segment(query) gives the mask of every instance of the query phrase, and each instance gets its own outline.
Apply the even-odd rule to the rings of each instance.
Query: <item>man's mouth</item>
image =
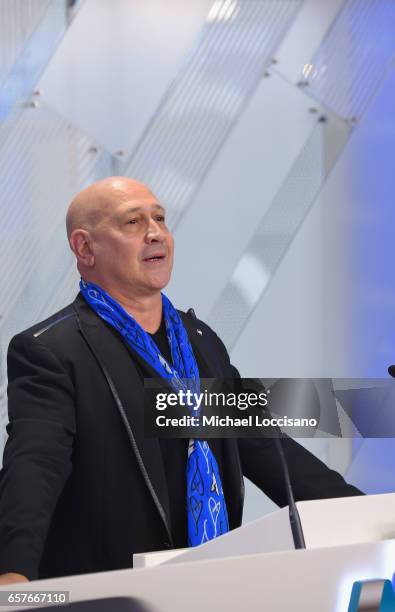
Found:
[[[165,260],[166,256],[167,255],[161,254],[156,254],[158,255],[153,255],[149,257],[143,259],[144,262],[150,263],[159,262]]]

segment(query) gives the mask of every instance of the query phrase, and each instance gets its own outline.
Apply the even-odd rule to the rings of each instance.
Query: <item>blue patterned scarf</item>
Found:
[[[163,312],[173,365],[169,364],[159,350],[152,338],[114,299],[98,286],[81,280],[80,289],[85,300],[98,315],[117,330],[128,344],[163,378],[167,381],[176,392],[190,390],[194,393],[200,393],[200,379],[198,367],[187,334],[180,317],[168,298],[162,293],[162,302]],[[190,440],[186,465],[188,526],[188,541],[190,546],[195,546],[212,539],[229,531],[227,511],[217,462],[207,442],[199,440]]]

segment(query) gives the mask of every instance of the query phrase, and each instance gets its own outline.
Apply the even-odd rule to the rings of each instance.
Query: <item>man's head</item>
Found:
[[[97,284],[112,295],[124,294],[134,297],[152,296],[166,286],[170,279],[173,262],[173,239],[165,223],[165,211],[147,186],[135,180],[125,177],[109,177],[90,186],[79,193],[70,204],[66,218],[67,232],[70,246],[76,257],[78,270],[84,279]]]

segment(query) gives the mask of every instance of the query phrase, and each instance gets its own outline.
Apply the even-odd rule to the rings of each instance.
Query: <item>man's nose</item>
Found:
[[[148,227],[146,234],[146,238],[147,242],[157,241],[162,242],[163,242],[164,238],[164,234],[163,230],[158,222],[153,219],[150,219]]]

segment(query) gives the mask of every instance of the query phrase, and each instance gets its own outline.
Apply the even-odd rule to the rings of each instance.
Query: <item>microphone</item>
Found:
[[[394,379],[395,377],[395,365],[390,365],[388,368],[388,372]]]
[[[284,479],[285,490],[288,503],[289,513],[289,519],[293,538],[295,549],[305,549],[306,546],[301,521],[299,513],[296,505],[287,462],[284,451],[282,442],[282,438],[286,436],[281,432],[280,428],[276,427],[274,429],[272,438],[279,458]],[[261,391],[264,386],[261,381],[257,386],[256,382],[249,379],[248,389],[252,389],[254,392]],[[263,412],[269,417],[271,417],[271,411],[264,407]],[[273,390],[275,385],[270,388]]]
[[[295,548],[296,549],[305,549],[306,547],[300,516],[295,502],[287,461],[283,450],[282,441],[280,437],[275,436],[274,439],[282,467],[284,478],[289,511],[289,517]],[[394,374],[395,372],[395,366],[394,368]]]

